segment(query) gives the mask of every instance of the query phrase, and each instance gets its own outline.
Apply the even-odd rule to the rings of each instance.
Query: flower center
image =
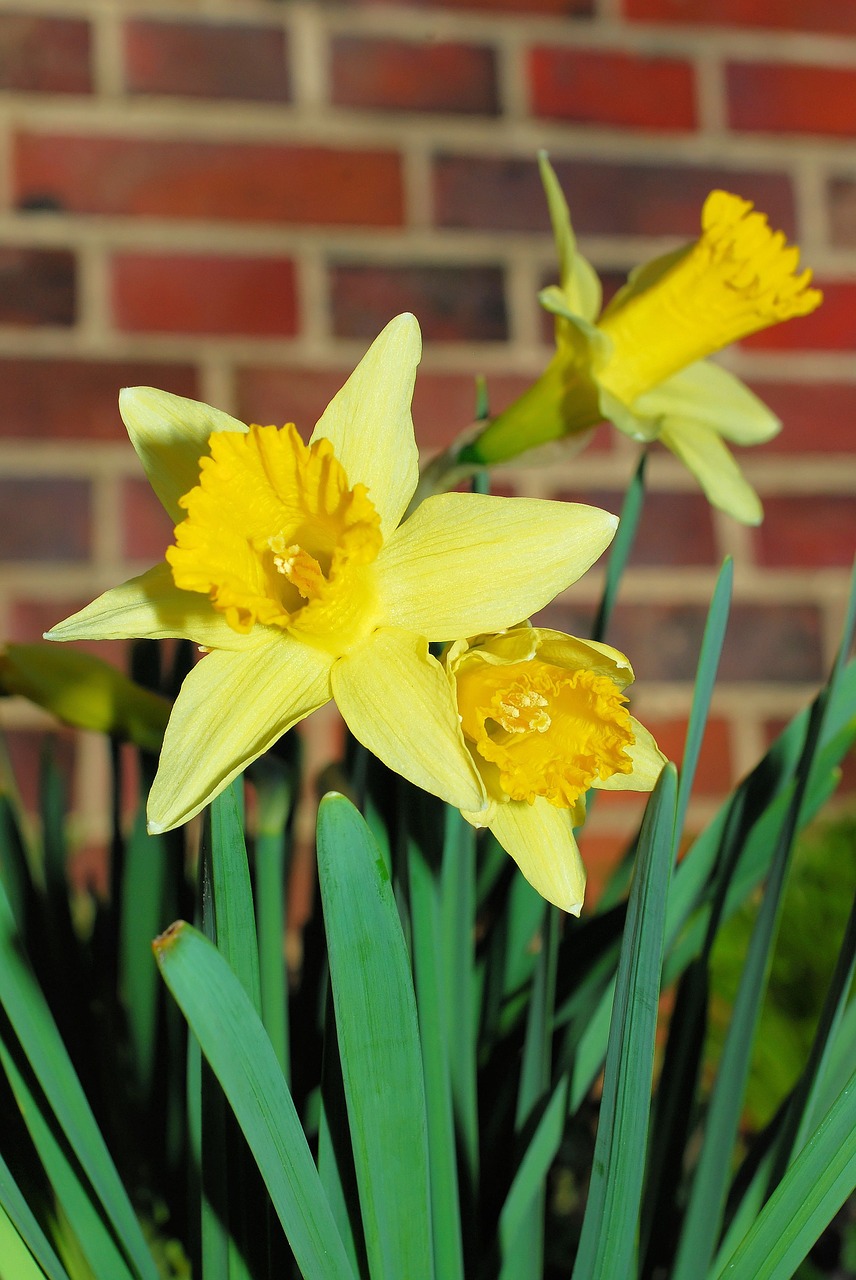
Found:
[[[464,734],[482,758],[498,766],[500,788],[510,799],[532,802],[539,795],[558,807],[571,808],[594,781],[633,771],[627,749],[635,742],[625,698],[610,678],[585,669],[570,670],[534,659],[506,664],[487,662],[474,655],[460,664],[456,674],[458,705]]]
[[[188,517],[175,529],[176,545],[166,551],[176,585],[181,589],[206,593],[234,630],[246,634],[257,624],[281,628],[334,653],[346,652],[375,626],[375,595],[371,566],[382,544],[379,518],[362,484],[350,487],[344,470],[325,438],[306,446],[291,423],[283,428],[251,426],[247,432],[216,432],[209,439],[210,455],[200,459],[200,484],[179,500]]]
[[[688,248],[643,270],[606,310],[596,326],[611,337],[615,346],[611,357],[599,374],[599,381],[626,405],[683,367],[747,335],[794,316],[808,314],[820,304],[822,293],[809,287],[811,270],[796,274],[800,250],[787,244],[784,233],[771,231],[766,216],[754,211],[751,203],[721,190],[710,193],[702,210],[702,236]]]

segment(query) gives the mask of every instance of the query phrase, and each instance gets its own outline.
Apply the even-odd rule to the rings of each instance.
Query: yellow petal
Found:
[[[149,387],[124,388],[119,395],[119,409],[133,445],[141,460],[154,491],[175,524],[183,519],[184,514],[177,500],[199,482],[199,459],[207,450],[208,436],[217,431],[246,431],[247,427],[235,418],[209,405]]]
[[[184,823],[195,815],[253,760],[270,747],[288,729],[330,699],[330,656],[278,634],[250,654],[216,651],[203,658],[185,679],[168,725],[159,766],[148,802],[149,830],[156,834]]]
[[[512,857],[530,884],[548,901],[573,915],[579,915],[584,897],[586,875],[574,835],[569,810],[556,808],[540,796],[532,805],[513,801],[497,805],[490,826],[499,843]]]
[[[740,445],[754,445],[771,439],[779,433],[782,424],[775,414],[737,378],[726,370],[708,361],[700,361],[666,379],[652,390],[638,397],[633,406],[633,411],[643,417],[658,418],[676,417],[695,421],[715,429],[722,437]]]
[[[224,615],[217,612],[205,597],[175,587],[169,565],[161,563],[142,575],[106,592],[82,610],[54,626],[44,637],[51,640],[150,638],[186,638],[206,648],[246,651],[265,643],[270,634],[265,628],[257,628],[243,636],[229,626]]]
[[[483,785],[465,744],[448,679],[441,665],[429,654],[426,640],[418,635],[384,628],[374,632],[369,640],[336,663],[332,671],[333,696],[352,734],[390,768],[423,789],[462,809],[479,810],[487,803]]]
[[[710,503],[742,523],[749,525],[759,525],[763,517],[762,507],[757,495],[745,479],[736,461],[716,431],[697,422],[687,419],[669,418],[664,421],[659,438],[687,467],[699,482]]]
[[[329,404],[315,428],[310,441],[325,437],[331,441],[336,456],[344,467],[350,486],[361,483],[367,487],[370,500],[381,517],[381,527],[385,537],[396,527],[408,505],[418,482],[418,457],[410,409],[417,365],[421,357],[421,338],[418,324],[412,315],[405,313],[391,321],[374,342],[346,383]]]
[[[610,543],[618,523],[616,516],[590,506],[533,499],[506,499],[482,495],[450,493],[427,498],[381,549],[376,565],[379,593],[388,622],[428,635],[431,640],[447,640],[508,627],[545,606],[556,594],[581,577]]]
[[[632,746],[625,749],[633,764],[632,772],[625,774],[615,773],[604,781],[598,780],[593,781],[592,786],[597,789],[621,791],[628,790],[644,792],[653,790],[662,769],[667,762],[667,758],[659,749],[651,733],[636,718],[631,717],[631,726],[635,740]]]
[[[634,675],[630,662],[624,654],[610,646],[596,641],[584,640],[553,630],[537,627],[533,629],[538,658],[542,661],[573,669],[581,667],[599,675],[608,676],[621,691],[634,681]]]
[[[559,263],[561,288],[570,309],[588,321],[593,322],[600,311],[602,296],[600,281],[591,265],[578,251],[567,204],[554,170],[550,164],[545,151],[539,153],[539,170],[547,201]]]

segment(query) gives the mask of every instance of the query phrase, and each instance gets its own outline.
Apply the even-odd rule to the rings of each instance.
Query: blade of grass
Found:
[[[243,779],[237,778],[211,804],[211,887],[217,947],[224,955],[243,984],[255,1008],[260,1012],[261,1002],[258,950],[253,899],[243,827]]]
[[[160,992],[157,971],[151,957],[150,940],[158,934],[170,917],[164,918],[164,898],[167,881],[167,847],[162,837],[147,835],[143,798],[126,845],[125,869],[121,884],[121,925],[119,933],[119,990],[123,1003],[133,1050],[133,1065],[143,1097],[149,1098],[152,1089],[155,1064],[158,1003]]]
[[[302,1128],[273,1048],[246,990],[223,956],[201,933],[180,921],[153,943],[161,974],[188,1022],[224,1092],[258,1166],[305,1280],[353,1280],[353,1273],[347,1259]]]
[[[0,1201],[0,1280],[45,1280],[45,1276],[65,1276],[65,1272],[45,1272],[36,1260],[14,1222],[9,1218]]]
[[[592,639],[599,641],[604,640],[617,596],[621,580],[633,548],[644,503],[647,452],[643,449],[634,475],[626,491],[620,515],[619,526],[610,548],[601,603],[592,630]]]
[[[380,852],[362,816],[342,795],[328,794],[321,802],[318,818],[318,862],[337,1031],[368,1259],[372,1280],[426,1280],[433,1275],[426,1109],[419,1029],[408,955],[389,877]]]
[[[291,842],[290,822],[298,779],[296,775],[263,757],[256,765],[255,777],[259,818],[254,860],[262,1019],[287,1079],[290,1075],[287,978],[284,951],[286,916],[285,898]]]
[[[856,1186],[856,1075],[855,1071],[846,1086],[813,1133],[758,1217],[737,1251],[719,1272],[710,1272],[728,1280],[788,1280],[826,1226]]]
[[[115,1231],[129,1262],[142,1280],[157,1280],[156,1268],[133,1210],[40,989],[22,953],[8,900],[0,887],[0,969],[4,976],[0,988],[0,1001],[42,1091]]]
[[[7,1223],[13,1227],[19,1238],[38,1264],[39,1269],[36,1273],[41,1279],[42,1273],[50,1280],[69,1280],[68,1275],[30,1208],[4,1159],[0,1155],[0,1207]],[[0,1258],[5,1259],[11,1256],[4,1251],[12,1248],[9,1237],[0,1232]],[[26,1275],[22,1266],[21,1277]]]

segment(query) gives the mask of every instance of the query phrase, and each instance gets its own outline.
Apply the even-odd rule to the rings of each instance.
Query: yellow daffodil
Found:
[[[581,911],[585,887],[585,873],[573,832],[585,815],[585,792],[590,789],[651,791],[665,762],[650,733],[628,712],[623,691],[634,677],[626,656],[606,645],[523,624],[502,632],[452,643],[442,659],[455,695],[465,741],[483,781],[488,798],[487,809],[463,814],[475,826],[488,827],[537,891],[550,902],[576,915]]]
[[[249,426],[204,404],[147,388],[126,389],[120,396],[120,411],[156,494],[178,525],[166,562],[105,595],[49,632],[49,639],[186,636],[207,651],[183,684],[168,726],[149,806],[150,830],[162,831],[187,821],[289,728],[333,697],[356,738],[399,774],[460,807],[478,812],[486,803],[484,785],[464,741],[445,673],[427,644],[503,627],[545,604],[591,566],[613,537],[616,518],[595,508],[563,503],[451,493],[433,497],[400,523],[418,481],[418,461],[409,406],[422,345],[416,319],[405,314],[390,323],[322,415],[307,446],[292,427]]]
[[[556,353],[542,377],[456,456],[460,464],[492,465],[550,441],[583,433],[605,418],[640,443],[659,439],[694,473],[710,502],[743,523],[756,524],[762,519],[761,505],[724,441],[748,446],[770,439],[780,430],[780,421],[735,376],[703,359],[732,342],[781,321],[813,311],[823,298],[810,284],[811,271],[797,272],[799,253],[746,199],[716,190],[704,201],[700,239],[637,269],[599,317],[602,289],[592,266],[578,253],[566,202],[552,168],[542,154],[540,161],[560,262],[560,284],[541,291],[541,304],[556,317]]]

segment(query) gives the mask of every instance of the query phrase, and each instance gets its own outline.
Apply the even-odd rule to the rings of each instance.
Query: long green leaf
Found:
[[[216,797],[211,806],[211,882],[217,947],[225,956],[244,986],[256,1009],[261,1011],[261,1001],[258,950],[254,907],[242,818],[242,779],[238,778]]]
[[[225,959],[201,933],[181,921],[155,941],[155,954],[162,974],[221,1085],[255,1159],[305,1280],[354,1280],[352,1274],[302,1128],[273,1047],[243,985]]]
[[[50,1280],[69,1280],[66,1272],[29,1206],[4,1159],[0,1155],[0,1208],[8,1221],[14,1228],[23,1244],[39,1265],[38,1276],[44,1275]],[[4,1250],[7,1246],[0,1237],[0,1258],[5,1257]],[[0,1263],[0,1275],[4,1274]]]
[[[638,861],[629,902],[625,937],[619,962],[592,1176],[574,1273],[573,1280],[615,1280],[632,1274],[647,1138],[656,1026],[663,953],[666,905],[673,848],[677,779],[674,765],[665,766],[647,808],[639,843]]]
[[[33,1255],[15,1223],[7,1214],[0,1200],[0,1280],[45,1280],[45,1276],[65,1274],[43,1270]]]
[[[338,1037],[367,1252],[372,1280],[428,1280],[433,1274],[426,1108],[417,1012],[407,950],[389,877],[380,852],[362,816],[343,796],[332,794],[322,799],[318,819],[318,862]]]
[[[735,1254],[717,1274],[726,1280],[788,1280],[856,1185],[856,1076],[855,1072],[765,1206]]]
[[[620,517],[619,526],[610,548],[602,598],[592,630],[592,639],[599,641],[604,640],[617,597],[620,583],[634,544],[644,503],[647,452],[642,450],[636,471],[625,494]]]

